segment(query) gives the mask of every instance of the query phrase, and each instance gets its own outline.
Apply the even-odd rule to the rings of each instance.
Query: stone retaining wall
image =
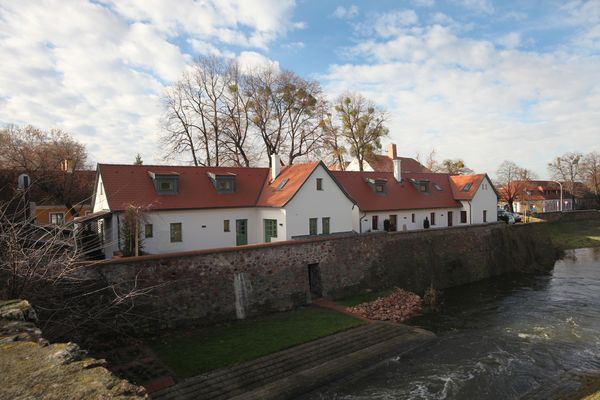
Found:
[[[364,290],[396,286],[421,293],[430,284],[439,289],[455,286],[514,271],[532,271],[540,267],[549,268],[554,264],[556,253],[542,224],[510,226],[496,223],[484,225],[408,232],[378,233],[338,238],[323,238],[174,254],[147,256],[109,261],[93,267],[110,283],[136,280],[140,286],[156,286],[151,295],[137,300],[129,321],[138,332],[153,333],[161,329],[203,324],[288,309],[311,302],[309,268],[313,270],[313,290],[320,291],[326,297],[337,298]]]
[[[576,210],[572,211],[540,213],[534,214],[534,216],[547,222],[564,221],[571,221],[593,219],[600,219],[600,210]]]

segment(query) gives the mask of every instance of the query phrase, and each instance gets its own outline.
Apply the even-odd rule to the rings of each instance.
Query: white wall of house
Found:
[[[471,202],[471,223],[476,224],[493,222],[497,222],[497,209],[498,199],[490,181],[486,177],[478,188]],[[484,209],[486,212],[486,221],[483,220]]]
[[[309,218],[318,218],[317,225],[317,234],[322,234],[323,225],[322,221],[323,217],[330,217],[330,233],[349,232],[353,230],[352,215],[353,203],[343,192],[323,167],[319,165],[309,177],[293,198],[285,207],[287,222],[286,234],[288,239],[298,236],[309,235]],[[317,190],[317,179],[322,179],[323,185],[323,190]]]
[[[97,185],[95,189],[95,193],[94,204],[92,212],[95,212],[103,210],[109,210],[108,200],[107,199],[104,188],[101,176],[99,175]]]
[[[272,237],[270,241],[273,242],[283,241],[287,240],[287,233],[286,210],[279,208],[256,208],[255,211],[257,216],[255,225],[257,242],[255,243],[260,243],[264,242],[265,236],[265,219],[277,220],[277,237]]]
[[[198,250],[212,248],[236,246],[236,220],[247,220],[247,243],[250,244],[262,242],[263,237],[258,235],[258,227],[262,228],[262,220],[258,221],[256,209],[250,208],[226,208],[221,209],[157,211],[147,212],[145,223],[152,224],[153,237],[148,238],[143,235],[143,251],[149,253],[165,253]],[[171,242],[171,223],[181,223],[182,237],[181,242]],[[229,231],[225,231],[225,220],[229,220]]]
[[[448,212],[452,212],[452,226],[467,225],[460,222],[460,214],[461,208],[457,208],[404,210],[380,211],[374,212],[360,213],[360,221],[363,233],[373,231],[373,217],[377,215],[377,231],[384,231],[384,220],[391,219],[390,215],[396,215],[397,221],[397,231],[423,229],[426,216],[430,223],[430,228],[437,228],[448,227]],[[435,213],[435,224],[431,224],[431,213]],[[414,223],[413,220],[413,213],[414,215]]]
[[[359,171],[359,164],[357,159],[353,158],[351,162],[348,165],[345,170],[348,171]],[[373,172],[374,171],[370,164],[365,161],[363,161],[363,171]]]

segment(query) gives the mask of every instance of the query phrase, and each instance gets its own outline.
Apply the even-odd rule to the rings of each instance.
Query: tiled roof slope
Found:
[[[370,155],[366,160],[373,170],[377,172],[393,172],[393,159],[386,155]],[[431,171],[414,159],[406,157],[396,157],[394,158],[401,161],[401,169],[403,173],[431,173]]]
[[[275,207],[282,207],[289,202],[296,193],[320,163],[318,162],[310,162],[308,163],[291,165],[282,167],[281,171],[274,181],[270,181],[270,177],[265,182],[259,199],[257,203],[258,206]]]
[[[123,211],[131,204],[148,208],[165,210],[240,207],[246,207],[255,206],[263,185],[269,173],[269,168],[200,167],[190,166],[146,166],[99,164],[98,169],[102,178],[111,211]],[[179,174],[179,194],[173,195],[156,193],[152,180],[149,175],[149,171],[158,174],[168,174],[175,173]],[[208,173],[219,175],[235,174],[235,193],[218,193],[215,189]]]
[[[356,202],[362,211],[377,211],[411,209],[442,208],[456,208],[461,206],[454,198],[448,174],[430,173],[409,173],[403,174],[404,180],[400,183],[395,180],[393,173],[386,172],[332,171],[333,176]],[[366,179],[381,180],[386,180],[386,190],[385,194],[376,193],[367,182]],[[420,192],[410,180],[419,181],[429,181],[429,193]],[[434,183],[443,190],[439,191],[434,187]]]
[[[451,175],[450,178],[452,185],[452,189],[454,194],[454,198],[458,200],[472,200],[477,190],[485,178],[487,174],[477,174],[473,175]],[[464,190],[469,183],[471,184],[468,188],[468,190]]]

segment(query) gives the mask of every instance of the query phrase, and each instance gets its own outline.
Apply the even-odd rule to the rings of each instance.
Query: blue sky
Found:
[[[160,0],[30,1],[0,0],[0,119],[0,124],[12,123],[64,128],[87,145],[93,161],[130,163],[138,151],[146,162],[161,162],[160,97],[167,85],[177,79],[194,57],[205,53],[238,58],[244,65],[253,66],[267,63],[318,80],[332,99],[346,90],[359,91],[389,111],[390,138],[403,156],[425,155],[434,148],[439,158],[463,158],[472,169],[493,175],[498,165],[507,158],[535,171],[542,178],[547,176],[546,163],[566,151],[600,151],[600,1],[567,0],[561,1],[422,0],[345,2],[329,0],[210,0],[200,3],[184,0],[174,3]]]

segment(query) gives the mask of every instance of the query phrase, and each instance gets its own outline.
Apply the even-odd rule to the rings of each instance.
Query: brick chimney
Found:
[[[387,153],[388,157],[393,160],[397,158],[397,153],[396,144],[392,143],[391,142],[388,146]]]

